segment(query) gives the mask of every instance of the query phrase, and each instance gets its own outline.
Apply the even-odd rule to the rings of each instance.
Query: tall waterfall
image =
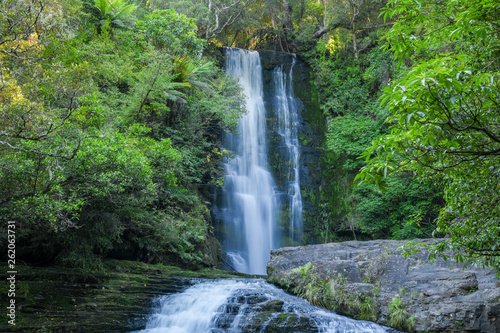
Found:
[[[225,166],[226,175],[222,191],[225,202],[219,207],[224,226],[224,234],[220,237],[223,248],[231,265],[238,271],[253,274],[265,274],[266,264],[270,257],[270,250],[279,247],[279,236],[276,224],[277,218],[276,199],[274,191],[275,184],[272,176],[267,167],[266,112],[264,105],[262,71],[260,59],[258,52],[236,49],[227,49],[226,70],[238,78],[247,98],[247,107],[248,113],[241,118],[238,127],[238,135],[226,134],[224,141],[224,146],[237,154]]]
[[[287,174],[284,176],[285,184],[285,189],[287,196],[289,216],[289,236],[291,240],[300,243],[302,236],[302,199],[300,189],[300,181],[299,166],[300,148],[297,133],[297,126],[300,120],[300,116],[298,110],[299,103],[293,92],[293,70],[296,60],[294,55],[288,76],[282,65],[273,69],[273,79],[275,95],[273,99],[273,108],[277,114],[278,118],[278,126],[277,131],[281,138],[281,155],[289,160],[283,171]]]
[[[270,251],[282,245],[302,244],[302,203],[299,167],[300,149],[297,128],[301,119],[299,110],[302,104],[293,94],[293,71],[296,61],[295,57],[291,57],[291,64],[277,66],[267,73],[270,79],[264,87],[263,74],[259,52],[231,48],[226,50],[226,71],[238,78],[246,96],[248,113],[241,117],[238,127],[238,135],[226,134],[224,140],[224,146],[236,155],[225,164],[226,177],[217,205],[213,210],[214,218],[217,224],[217,236],[222,245],[225,259],[229,265],[238,271],[251,274],[265,274],[266,264],[270,257]],[[273,163],[269,163],[268,158],[271,154],[274,158]],[[272,144],[268,144],[267,136],[271,136]],[[271,164],[274,175],[268,169]]]

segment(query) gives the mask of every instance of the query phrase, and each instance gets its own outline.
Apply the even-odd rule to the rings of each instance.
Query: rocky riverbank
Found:
[[[311,303],[332,309],[342,314],[359,319],[370,320],[405,331],[432,332],[500,332],[500,282],[492,270],[470,267],[464,270],[462,265],[451,261],[437,260],[432,265],[427,259],[429,254],[423,251],[405,259],[400,248],[404,241],[377,240],[364,242],[354,241],[280,249],[272,251],[270,260],[267,266],[268,281],[285,288],[291,292],[308,299]],[[422,240],[427,244],[436,240]]]
[[[190,284],[188,278],[213,278],[247,277],[247,275],[206,268],[198,271],[191,271],[172,266],[146,264],[138,261],[106,260],[103,270],[90,272],[60,267],[37,267],[17,265],[15,326],[9,325],[5,313],[0,318],[0,332],[108,332],[125,332],[145,327],[147,316],[151,313],[152,300],[157,296],[183,290]],[[8,285],[5,274],[0,273],[1,308],[6,309]],[[0,266],[1,272],[7,272],[6,266]]]

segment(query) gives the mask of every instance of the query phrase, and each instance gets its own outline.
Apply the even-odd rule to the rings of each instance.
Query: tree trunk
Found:
[[[353,31],[352,34],[353,44],[354,56],[357,61],[358,58],[358,51],[356,37],[355,31]]]

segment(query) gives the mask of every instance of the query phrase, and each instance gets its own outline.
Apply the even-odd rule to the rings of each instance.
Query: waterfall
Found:
[[[216,224],[216,232],[225,253],[225,261],[238,271],[253,274],[264,274],[270,251],[290,239],[290,243],[302,243],[302,203],[299,166],[300,153],[297,126],[301,121],[299,111],[302,105],[293,92],[293,71],[296,61],[294,56],[290,67],[281,65],[268,72],[268,94],[264,99],[263,74],[259,53],[237,49],[226,49],[226,70],[238,78],[247,98],[247,114],[241,117],[238,127],[238,134],[224,134],[224,147],[235,153],[225,164],[225,181],[216,198],[217,202],[212,211]],[[359,332],[372,333],[397,332],[371,322],[353,320],[313,306],[303,299],[290,295],[260,279],[230,279],[224,280],[192,280],[193,285],[179,293],[163,296],[157,299],[155,308],[148,318],[145,329],[135,333],[206,333],[227,332],[231,333],[252,332],[353,333]],[[269,153],[280,162],[273,166],[274,178],[268,168]],[[270,149],[267,141],[268,133],[272,135]],[[266,115],[266,107],[272,111]],[[278,226],[281,217],[282,226]]]
[[[270,250],[279,247],[279,237],[276,224],[277,216],[275,190],[275,184],[272,176],[267,167],[266,111],[264,105],[262,71],[260,59],[258,52],[238,49],[227,49],[226,71],[238,78],[247,98],[247,109],[248,113],[241,117],[238,127],[238,135],[226,134],[224,140],[225,147],[234,152],[235,156],[224,166],[226,174],[222,191],[224,202],[218,207],[223,225],[223,234],[219,236],[223,249],[231,265],[239,271],[251,274],[266,274],[265,268],[270,256]]]
[[[376,333],[397,332],[371,322],[353,320],[336,314],[332,312],[312,306],[305,300],[292,296],[260,279],[243,279],[239,280],[229,280],[195,281],[194,285],[180,293],[160,297],[157,301],[157,305],[152,314],[148,318],[145,329],[135,333],[189,333],[228,332],[232,333],[251,332],[284,332],[288,331],[299,332],[334,333]]]
[[[287,167],[285,169],[285,189],[287,197],[289,214],[289,234],[290,240],[301,244],[302,232],[302,199],[300,189],[300,179],[299,168],[300,148],[297,133],[297,126],[300,120],[300,116],[298,110],[299,103],[293,92],[293,71],[296,61],[295,55],[288,75],[287,75],[282,65],[273,69],[273,79],[275,95],[273,99],[273,108],[277,114],[278,118],[278,125],[277,132],[281,138],[282,143],[281,155],[288,159]]]
[[[270,256],[270,251],[282,245],[293,245],[302,244],[302,203],[299,166],[300,150],[297,128],[301,121],[300,110],[302,104],[295,96],[293,90],[293,72],[296,61],[295,56],[291,57],[291,66],[277,66],[268,73],[271,79],[266,84],[266,99],[264,95],[263,70],[258,52],[231,48],[226,50],[226,71],[238,78],[247,98],[247,114],[241,117],[238,126],[238,134],[225,134],[223,142],[225,147],[234,153],[234,157],[225,164],[225,180],[217,203],[212,211],[216,225],[216,232],[224,253],[224,259],[230,266],[238,271],[251,274],[265,274],[265,268]],[[273,174],[269,171],[268,157],[274,155]],[[268,137],[272,133],[272,148],[269,152]]]

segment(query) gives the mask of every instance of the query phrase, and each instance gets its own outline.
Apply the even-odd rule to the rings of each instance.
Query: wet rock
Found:
[[[254,295],[246,297],[246,304],[256,304],[261,303],[267,300],[267,297],[266,297],[262,295]]]
[[[268,312],[279,312],[283,311],[283,306],[284,302],[280,300],[274,300],[270,301],[261,306],[257,311]]]
[[[81,333],[98,332],[115,333],[136,331],[145,328],[147,318],[151,313],[152,300],[158,296],[182,291],[192,285],[191,280],[177,276],[185,276],[203,278],[217,278],[231,273],[213,270],[201,272],[185,271],[177,267],[147,264],[138,262],[111,260],[106,260],[104,270],[89,273],[63,267],[35,267],[18,264],[18,270],[23,273],[19,285],[23,288],[21,293],[16,293],[17,309],[15,326],[0,322],[0,332],[68,332]],[[8,277],[3,270],[0,274],[0,279],[4,280]],[[7,298],[0,297],[0,305],[2,305]]]
[[[317,220],[319,214],[315,200],[309,193],[320,193],[321,171],[320,165],[321,161],[320,157],[323,147],[325,130],[323,127],[325,123],[322,112],[319,108],[310,77],[310,69],[300,57],[293,54],[266,50],[267,51],[259,51],[263,70],[264,90],[264,100],[266,111],[269,150],[268,157],[269,168],[277,184],[277,195],[282,203],[280,210],[283,220],[280,226],[284,235],[289,234],[288,208],[286,196],[293,195],[288,186],[288,175],[292,172],[288,149],[284,147],[282,138],[278,132],[278,115],[275,105],[276,88],[272,82],[273,70],[277,67],[282,67],[285,73],[290,73],[293,61],[292,81],[293,93],[297,101],[297,109],[299,116],[299,122],[293,127],[296,129],[300,147],[299,170],[300,187],[302,200],[304,232],[310,234],[313,227],[312,221]],[[291,244],[292,240],[285,240],[284,244]]]
[[[248,324],[243,328],[242,332],[255,332],[278,333],[298,332],[307,333],[311,333],[318,332],[318,328],[316,323],[313,319],[293,313],[286,312],[282,313],[265,312],[263,313],[258,313],[248,319]]]
[[[342,290],[351,295],[356,294],[371,300],[377,307],[373,312],[376,322],[391,326],[389,305],[395,297],[399,297],[407,314],[415,316],[415,327],[417,331],[448,332],[500,332],[500,280],[495,278],[495,271],[473,267],[463,268],[463,264],[437,259],[433,265],[427,260],[429,254],[424,251],[405,259],[398,248],[403,245],[403,241],[378,240],[363,242],[353,241],[273,250],[267,268],[268,280],[283,286],[288,282],[291,290],[300,283],[300,278],[290,279],[290,272],[311,262],[311,271],[319,280],[326,281],[342,276]],[[437,240],[421,240],[428,244]]]
[[[319,332],[318,328],[315,322],[309,318],[289,313],[283,313],[269,321],[263,330],[263,332],[270,333],[277,333],[300,332]]]

